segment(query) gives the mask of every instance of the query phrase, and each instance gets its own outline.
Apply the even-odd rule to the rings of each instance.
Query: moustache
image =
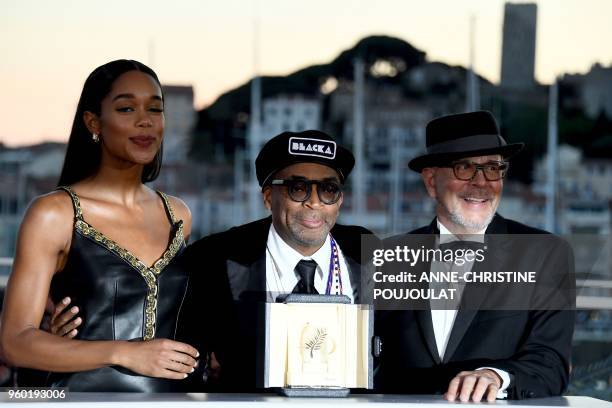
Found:
[[[468,190],[463,192],[459,194],[459,197],[463,199],[467,198],[471,198],[485,200],[492,200],[495,196],[492,192],[486,189],[470,189]]]
[[[317,212],[311,211],[307,211],[309,212],[301,212],[296,214],[296,218],[300,219],[301,220],[313,222],[318,222],[322,221],[325,222],[327,221],[325,217],[321,214]]]

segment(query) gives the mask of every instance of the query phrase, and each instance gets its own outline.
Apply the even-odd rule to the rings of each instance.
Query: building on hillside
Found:
[[[536,42],[537,5],[533,3],[506,3],[504,9],[502,49],[501,78],[501,86],[505,88],[514,89],[528,89],[534,86],[535,82],[534,77]]]

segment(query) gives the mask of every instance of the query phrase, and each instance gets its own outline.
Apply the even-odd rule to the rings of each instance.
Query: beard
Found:
[[[495,214],[495,210],[491,211],[490,212],[485,219],[478,221],[480,220],[471,219],[467,217],[458,210],[449,211],[450,218],[452,222],[463,227],[467,230],[474,232],[482,231],[489,225],[493,218]]]
[[[493,204],[496,198],[494,194],[487,189],[474,188],[458,194],[458,199],[463,200],[467,198],[487,200],[492,205],[486,210],[489,213],[484,216],[475,216],[469,217],[463,210],[460,205],[449,207],[440,201],[439,203],[447,212],[451,221],[456,225],[460,226],[473,233],[484,230],[489,225],[493,218],[497,209],[497,203]]]
[[[304,247],[313,248],[320,248],[325,242],[333,224],[323,216],[314,214],[305,213],[303,214],[297,214],[298,218],[301,217],[323,221],[323,224],[319,228],[313,229],[308,228],[295,221],[288,223],[288,228],[293,239],[297,243]]]

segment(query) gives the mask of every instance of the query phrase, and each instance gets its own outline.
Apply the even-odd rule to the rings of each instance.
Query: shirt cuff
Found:
[[[510,384],[510,376],[508,372],[496,368],[490,367],[482,367],[475,370],[480,370],[487,369],[491,370],[498,374],[502,380],[502,384],[498,391],[496,398],[499,399],[507,399],[507,391],[506,391]]]

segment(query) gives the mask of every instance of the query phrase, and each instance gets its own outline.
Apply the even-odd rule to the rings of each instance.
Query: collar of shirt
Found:
[[[275,266],[275,272],[282,288],[289,293],[297,283],[299,278],[295,274],[294,270],[299,261],[305,259],[311,259],[317,262],[317,272],[315,275],[315,286],[320,287],[324,274],[324,267],[326,272],[329,267],[331,252],[329,233],[324,243],[315,253],[310,256],[305,256],[301,254],[285,242],[275,229],[273,225],[271,225],[268,237],[267,245]]]

